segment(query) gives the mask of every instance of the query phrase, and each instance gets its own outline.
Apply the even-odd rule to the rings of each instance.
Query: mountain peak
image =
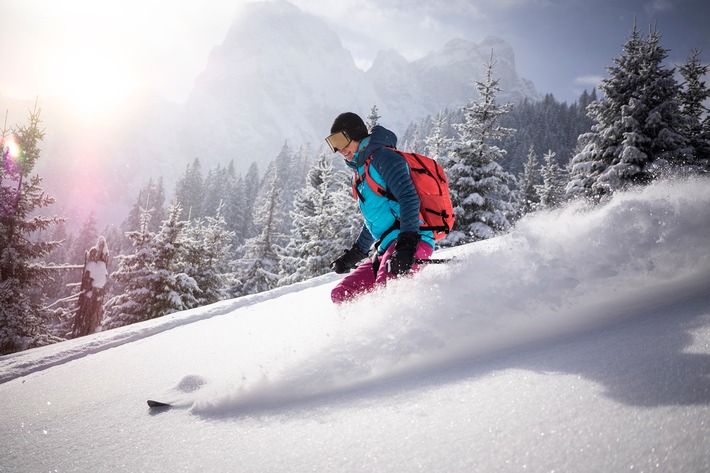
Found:
[[[304,12],[287,1],[247,3],[235,18],[223,43],[212,51],[205,69],[198,79],[186,106],[185,145],[192,153],[203,155],[209,165],[233,157],[242,171],[257,157],[272,160],[286,141],[296,145],[321,142],[335,116],[345,110],[368,110],[379,101],[373,89],[337,36],[320,18]]]

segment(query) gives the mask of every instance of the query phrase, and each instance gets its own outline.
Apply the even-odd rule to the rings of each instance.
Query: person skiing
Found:
[[[405,159],[395,151],[397,138],[393,132],[379,125],[373,127],[370,134],[362,119],[356,113],[346,112],[336,116],[326,141],[331,150],[343,156],[347,166],[354,171],[353,186],[364,221],[360,234],[354,244],[329,265],[339,275],[355,270],[340,281],[331,292],[331,299],[337,304],[345,302],[386,282],[390,279],[416,271],[419,266],[415,261],[429,258],[434,251],[434,237],[432,231],[420,230],[420,199],[415,188]],[[366,182],[365,161],[371,158],[368,172],[371,178],[395,199],[389,198],[374,191]],[[374,255],[360,264],[367,256],[372,247]]]

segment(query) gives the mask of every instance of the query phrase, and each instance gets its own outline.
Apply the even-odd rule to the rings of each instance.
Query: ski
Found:
[[[150,408],[169,408],[173,406],[171,404],[153,400],[148,400],[147,403]]]

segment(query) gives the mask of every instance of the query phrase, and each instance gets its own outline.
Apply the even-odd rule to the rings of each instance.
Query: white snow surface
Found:
[[[295,285],[0,358],[0,472],[71,471],[352,472],[608,472],[617,471],[710,472],[710,183],[709,179],[664,181],[616,196],[603,206],[587,210],[578,204],[524,218],[509,235],[436,253],[441,258],[455,257],[455,263],[428,266],[414,277],[398,281],[339,309],[330,303],[329,292],[340,276],[328,275]],[[145,402],[149,397],[175,404],[173,409],[150,411]]]

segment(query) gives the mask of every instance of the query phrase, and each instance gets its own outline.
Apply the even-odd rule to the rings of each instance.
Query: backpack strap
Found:
[[[364,168],[363,174],[361,175],[355,171],[355,175],[353,179],[352,190],[354,198],[357,200],[365,201],[364,197],[358,188],[363,181],[367,182],[368,185],[374,192],[391,200],[396,201],[396,198],[376,181],[371,175],[369,171],[370,165],[373,155],[370,155],[363,164]]]
[[[365,161],[363,165],[364,167],[363,176],[355,172],[355,177],[353,180],[353,194],[356,199],[359,199],[364,202],[365,200],[364,196],[359,192],[358,187],[363,181],[366,181],[368,185],[373,191],[379,195],[387,198],[390,200],[397,201],[394,195],[388,191],[374,179],[369,171],[370,165],[374,154],[373,152]],[[386,147],[387,148],[399,153],[396,148]]]

